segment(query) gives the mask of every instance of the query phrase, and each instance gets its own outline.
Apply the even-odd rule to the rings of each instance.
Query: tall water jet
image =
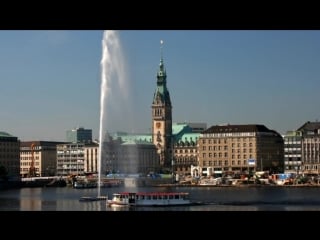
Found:
[[[107,119],[107,118],[111,112],[117,117],[117,112],[121,114],[128,102],[128,86],[126,74],[125,63],[123,56],[118,32],[110,30],[106,30],[103,32],[102,47],[102,56],[100,64],[101,68],[100,115],[99,138],[98,168],[98,196],[101,195],[100,187],[101,179],[101,173],[105,171],[102,165],[103,153],[103,145],[107,129],[111,128],[111,123]]]

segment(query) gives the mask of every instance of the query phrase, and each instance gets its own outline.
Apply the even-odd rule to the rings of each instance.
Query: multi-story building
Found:
[[[35,176],[41,176],[39,177],[48,176],[53,176],[56,174],[57,158],[57,144],[63,144],[63,142],[43,141],[23,141],[20,145],[20,174],[22,177],[26,177],[30,176],[30,167],[33,165],[35,168]]]
[[[84,143],[67,143],[63,144],[58,144],[57,147],[57,173],[55,173],[59,176],[78,175],[83,175],[84,173]]]
[[[98,160],[99,162],[99,144],[95,142],[91,142],[93,143],[85,144],[84,147],[84,172],[87,173],[95,173],[99,172],[99,165],[100,167]]]
[[[17,137],[11,135],[5,132],[0,132],[0,165],[4,170],[6,174],[6,177],[13,178],[19,178],[20,174],[20,142]]]
[[[102,172],[111,173],[138,174],[136,173],[147,174],[153,172],[159,172],[160,168],[159,155],[157,154],[157,150],[155,146],[151,141],[151,136],[144,136],[132,135],[125,133],[118,133],[113,136],[109,136],[103,144],[102,159]],[[141,138],[145,139],[147,140],[141,140]]]
[[[191,123],[177,123],[172,126],[174,144],[173,147],[174,151],[173,160],[173,173],[181,175],[190,175],[191,171],[191,166],[198,166],[198,141],[200,134],[192,128],[193,124]]]
[[[320,122],[312,122],[308,121],[299,128],[296,130],[301,132],[302,134],[302,167],[303,173],[310,174],[319,174],[320,172]]]
[[[92,130],[90,129],[84,129],[83,127],[79,127],[71,130],[67,130],[66,133],[66,138],[67,142],[76,143],[91,143],[92,141]]]
[[[274,130],[270,130],[263,125],[249,124],[245,125],[221,125],[213,126],[201,133],[198,141],[199,165],[203,175],[222,174],[225,172],[246,172],[259,171],[282,172],[284,164],[283,139],[281,135]]]
[[[284,172],[287,173],[295,173],[299,174],[301,170],[302,162],[302,133],[299,131],[287,131],[285,135],[283,136],[284,140]]]

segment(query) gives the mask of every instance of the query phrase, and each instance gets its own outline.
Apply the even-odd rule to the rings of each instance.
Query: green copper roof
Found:
[[[0,130],[0,137],[15,137],[5,132],[1,132]]]
[[[150,134],[132,134],[124,132],[118,132],[111,134],[112,138],[115,139],[120,138],[124,143],[125,144],[152,144],[152,135]]]
[[[164,63],[162,55],[162,46],[161,49],[161,56],[160,60],[159,69],[157,72],[157,87],[155,91],[153,100],[153,104],[159,104],[159,102],[167,106],[171,106],[171,101],[169,92],[167,88],[166,81],[167,76],[165,66],[164,68]],[[163,42],[164,41],[161,41],[161,47]]]
[[[199,138],[200,134],[201,133],[185,133],[184,135],[183,133],[179,139],[177,139],[178,141],[187,142],[194,142],[196,143]]]
[[[174,142],[183,141],[181,142],[191,141],[196,142],[200,135],[200,133],[193,133],[191,128],[188,124],[184,123],[173,123],[172,126],[172,134],[174,138]],[[152,134],[150,133],[138,134],[133,134],[125,132],[115,132],[117,133],[110,134],[114,140],[120,138],[123,142],[123,144],[153,144],[152,141]]]
[[[133,140],[129,140],[127,141],[123,141],[125,142],[121,145],[135,145],[139,144],[148,145],[154,145],[152,144],[154,143],[145,141]]]
[[[190,132],[191,131],[189,126],[186,124],[179,124],[173,123],[172,127],[172,131],[173,135],[175,135],[181,133],[183,130],[186,131]]]

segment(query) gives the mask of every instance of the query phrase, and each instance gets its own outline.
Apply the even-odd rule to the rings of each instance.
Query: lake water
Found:
[[[320,211],[320,187],[285,187],[273,186],[251,187],[231,187],[147,187],[134,189],[117,187],[111,188],[101,188],[101,195],[110,197],[115,192],[127,191],[140,192],[166,192],[170,191],[179,192],[189,192],[191,201],[204,203],[204,205],[172,207],[139,207],[134,209],[125,207],[119,208],[114,208],[106,207],[106,201],[80,202],[79,199],[84,196],[97,196],[98,189],[75,189],[70,187],[54,188],[27,188],[4,190],[0,190],[0,211]]]

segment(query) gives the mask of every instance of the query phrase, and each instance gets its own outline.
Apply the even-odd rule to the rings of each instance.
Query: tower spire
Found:
[[[160,61],[163,62],[163,49],[162,51],[163,47],[163,40],[160,40]]]
[[[159,68],[157,72],[157,86],[154,95],[152,105],[152,141],[155,145],[157,149],[159,155],[159,159],[161,167],[167,168],[171,165],[172,141],[172,107],[169,92],[166,85],[166,72],[163,61],[163,40],[160,40],[160,64]]]
[[[166,73],[166,72],[164,68],[163,57],[163,42],[164,44],[163,40],[160,40],[160,63],[159,65],[160,69],[159,67],[158,77],[162,78],[161,79],[160,81],[164,81],[165,83]]]

